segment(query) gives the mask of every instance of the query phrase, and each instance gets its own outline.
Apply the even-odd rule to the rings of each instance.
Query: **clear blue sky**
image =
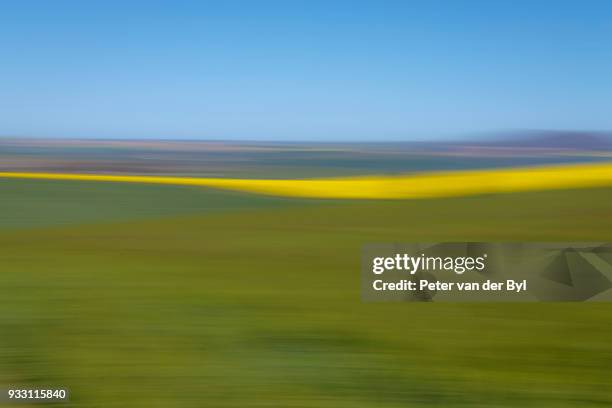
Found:
[[[612,130],[612,1],[346,1],[192,1],[22,1],[0,1],[0,135],[51,137],[87,137],[321,140],[379,140],[418,139],[511,129],[573,129]]]

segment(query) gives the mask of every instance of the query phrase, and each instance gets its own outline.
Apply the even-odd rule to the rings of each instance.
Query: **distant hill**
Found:
[[[590,150],[612,150],[612,134],[598,132],[562,131],[544,131],[542,132],[530,132],[501,137],[494,140],[489,140],[484,143],[474,142],[481,146],[521,148],[536,148],[559,149]]]

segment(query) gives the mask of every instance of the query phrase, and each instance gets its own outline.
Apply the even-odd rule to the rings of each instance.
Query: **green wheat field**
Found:
[[[612,228],[612,188],[413,201],[336,201],[285,199],[185,187],[49,181],[0,180],[0,386],[54,386],[70,388],[73,407],[426,407],[602,407],[612,405],[612,305],[592,303],[468,304],[362,303],[360,299],[360,249],[365,242],[471,241],[609,241]]]

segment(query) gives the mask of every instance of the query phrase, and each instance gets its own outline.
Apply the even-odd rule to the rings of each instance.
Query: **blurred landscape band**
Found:
[[[408,199],[444,197],[539,190],[604,187],[612,185],[612,164],[574,164],[566,165],[547,166],[486,170],[466,170],[450,172],[430,172],[404,176],[380,176],[341,178],[288,180],[284,179],[266,179],[202,178],[188,177],[117,175],[0,172],[0,178],[18,178],[27,179],[95,181],[184,185],[208,187],[290,197],[338,199]]]

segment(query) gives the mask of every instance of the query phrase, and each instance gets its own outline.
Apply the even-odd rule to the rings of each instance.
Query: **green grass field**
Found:
[[[581,303],[473,304],[360,303],[360,247],[367,242],[470,241],[612,241],[612,189],[549,192],[420,201],[368,201],[354,202],[278,199],[192,188],[71,182],[1,181],[0,195],[0,387],[18,384],[67,386],[72,392],[72,407],[426,407],[600,407],[612,405],[612,304]]]

